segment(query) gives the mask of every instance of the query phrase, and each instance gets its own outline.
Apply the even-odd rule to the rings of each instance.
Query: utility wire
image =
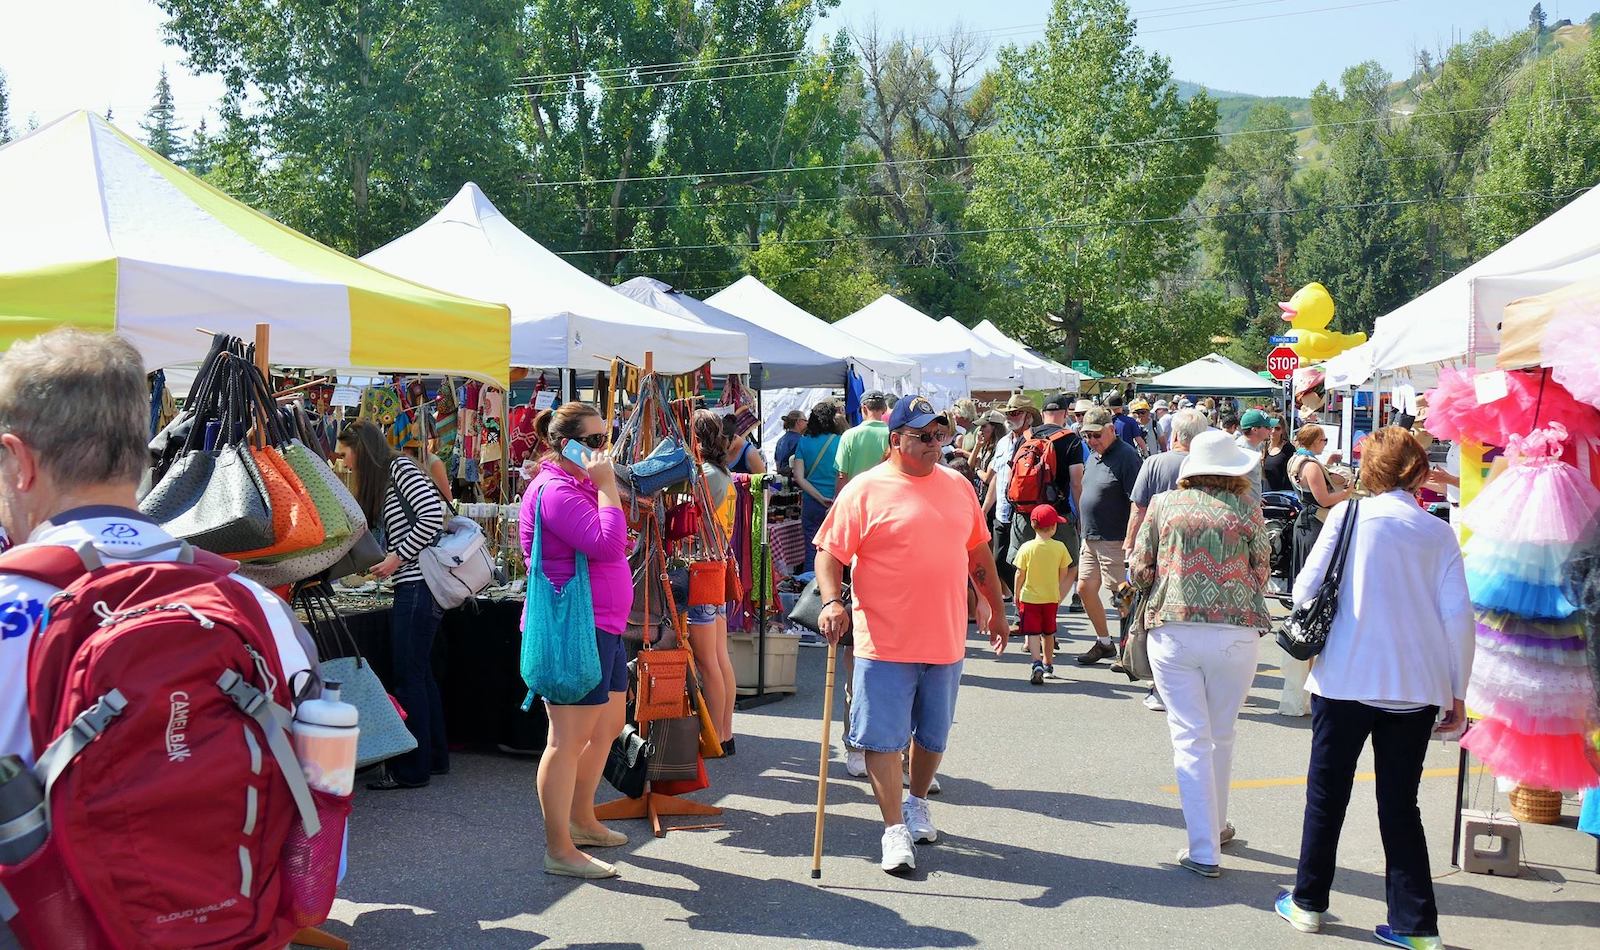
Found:
[[[856,241],[901,240],[924,237],[963,236],[1060,230],[1103,230],[1117,227],[1220,220],[1244,217],[1278,216],[1383,207],[1399,207],[1420,204],[1524,196],[1560,197],[1564,201],[1594,186],[1586,186],[1564,194],[1535,190],[1442,196],[1366,202],[1200,215],[1181,214],[1150,218],[1102,221],[1087,223],[1056,221],[1040,224],[998,228],[951,229],[902,234],[860,235],[802,239],[778,239],[761,242],[759,246],[832,244]],[[742,248],[751,248],[746,244],[725,242],[694,245],[665,245],[633,248],[629,247],[559,252],[561,256],[570,256]]]
[[[1387,121],[1392,116],[1386,114],[1331,123],[1242,130],[1082,144],[1057,148],[1019,149],[962,156],[933,157],[851,162],[803,167],[790,166],[710,172],[690,172],[620,178],[582,179],[531,183],[532,187],[541,188],[606,185],[635,182],[705,179],[808,173],[894,165],[924,165],[963,160],[975,162],[995,158],[1037,155],[1053,155],[1137,146],[1171,144],[1237,136],[1301,132],[1310,130],[1343,128]],[[1502,108],[1497,105],[1463,109],[1409,113],[1407,120],[1493,112]],[[1546,105],[1595,100],[1596,96],[1574,96],[1547,100]]]

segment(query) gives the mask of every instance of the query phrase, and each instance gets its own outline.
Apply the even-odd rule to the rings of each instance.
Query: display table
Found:
[[[535,703],[528,713],[520,710],[527,691],[520,677],[521,621],[523,602],[518,599],[481,600],[475,613],[469,606],[445,612],[433,648],[433,668],[442,692],[448,738],[452,747],[488,751],[510,751],[536,753],[544,749],[548,722],[542,703]],[[386,685],[391,681],[390,608],[380,607],[341,613],[362,655]],[[335,638],[324,636],[319,639],[330,644]]]

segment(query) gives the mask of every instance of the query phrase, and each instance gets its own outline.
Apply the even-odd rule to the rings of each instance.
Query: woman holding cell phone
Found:
[[[600,824],[594,810],[595,797],[610,747],[624,724],[628,677],[626,652],[622,639],[633,598],[632,576],[627,561],[627,526],[613,463],[604,450],[608,440],[605,422],[594,407],[573,401],[539,417],[536,432],[549,451],[522,499],[520,537],[524,557],[530,557],[538,523],[543,571],[559,590],[575,575],[577,553],[587,555],[601,677],[595,689],[571,705],[545,702],[549,718],[548,744],[540,762],[537,785],[546,838],[545,871],[555,875],[592,879],[618,877],[617,868],[580,852],[579,847],[615,847],[627,843],[627,837]]]

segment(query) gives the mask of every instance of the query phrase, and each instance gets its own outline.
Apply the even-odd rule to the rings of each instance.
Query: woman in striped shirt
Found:
[[[446,503],[429,477],[410,457],[394,452],[376,425],[360,419],[339,434],[339,452],[354,475],[354,492],[370,525],[376,525],[388,556],[372,570],[376,576],[393,580],[394,600],[390,628],[393,662],[391,690],[407,714],[406,724],[418,743],[415,750],[388,761],[385,775],[366,787],[377,791],[425,787],[432,776],[448,774],[449,764],[441,695],[430,664],[433,644],[442,614],[416,560],[420,552],[438,538],[447,516]]]

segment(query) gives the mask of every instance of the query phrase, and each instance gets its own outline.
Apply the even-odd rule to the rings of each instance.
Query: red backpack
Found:
[[[1040,504],[1052,502],[1058,473],[1055,442],[1072,434],[1069,429],[1061,429],[1045,437],[1030,436],[1022,442],[1013,455],[1011,474],[1006,496],[1018,514],[1028,514]]]
[[[144,558],[168,546],[181,549],[178,561],[104,563],[94,546],[23,546],[0,556],[0,572],[26,576],[62,589],[48,604],[28,656],[29,719],[50,829],[44,845],[19,864],[0,867],[0,893],[19,909],[10,924],[24,948],[244,948],[285,946],[298,929],[325,920],[331,901],[348,801],[308,789],[286,732],[292,699],[265,614],[250,588],[226,580],[237,564],[178,541],[139,553]]]

